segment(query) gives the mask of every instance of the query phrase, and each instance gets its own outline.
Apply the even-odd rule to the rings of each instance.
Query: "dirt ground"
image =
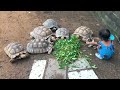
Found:
[[[35,55],[31,55],[29,58],[21,60],[13,64],[12,65],[9,61],[10,58],[5,54],[4,50],[3,50],[5,46],[11,42],[15,42],[17,41],[21,43],[25,46],[27,46],[26,45],[30,39],[29,33],[36,27],[42,24],[46,19],[51,18],[58,22],[58,24],[62,27],[68,28],[69,29],[71,33],[73,33],[75,29],[82,25],[84,25],[92,29],[96,37],[97,35],[97,34],[100,29],[106,27],[103,25],[92,16],[89,11],[47,11],[29,11],[31,12],[23,11],[1,11],[0,14],[0,79],[28,79],[28,78],[33,62],[34,59],[46,59],[46,61],[49,57],[53,57],[52,55],[42,54]],[[91,59],[92,57],[92,63],[96,64],[98,68],[96,69],[95,70],[95,71],[99,78],[107,79],[116,78],[120,78],[120,66],[119,57],[120,59],[119,52],[119,46],[116,40],[115,39],[115,44],[116,52],[115,56],[109,61],[102,61],[97,59],[94,54],[96,51],[91,48],[88,49],[86,46],[82,47],[81,50],[87,49],[85,50],[88,50],[84,53],[88,55],[91,53],[92,54]]]

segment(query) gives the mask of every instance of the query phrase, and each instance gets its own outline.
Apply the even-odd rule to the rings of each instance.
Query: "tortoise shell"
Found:
[[[43,27],[44,26],[48,28],[56,28],[57,30],[58,26],[57,22],[52,19],[48,19],[43,23]]]
[[[53,33],[52,32],[50,29],[49,29],[43,26],[38,26],[40,27],[36,27],[31,33],[30,31],[30,36],[36,39],[39,38],[37,39],[45,38]]]
[[[85,26],[81,26],[79,27],[75,30],[73,34],[80,35],[78,36],[85,37],[91,37],[93,33],[92,30],[89,30],[91,29]]]
[[[69,30],[68,30],[65,28],[58,28],[56,31],[56,37],[64,37],[69,38]]]
[[[11,43],[7,45],[4,49],[5,53],[12,59],[19,59],[27,57],[28,55],[26,51],[25,51],[23,46],[18,42],[13,42],[15,43]],[[24,54],[24,57],[23,56]]]
[[[48,41],[44,39],[33,39],[35,40],[31,40],[27,45],[27,52],[32,53],[30,54],[41,53],[45,53],[49,51],[50,47],[50,45]]]

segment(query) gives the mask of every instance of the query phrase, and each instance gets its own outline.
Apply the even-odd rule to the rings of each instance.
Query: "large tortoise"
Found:
[[[73,35],[76,35],[78,37],[82,37],[82,40],[86,42],[86,41],[90,40],[91,42],[92,40],[91,41],[93,33],[92,30],[89,30],[91,29],[85,26],[81,26],[79,27],[74,31]]]
[[[15,43],[11,43],[7,45],[4,49],[5,53],[11,58],[10,61],[11,62],[13,62],[17,60],[18,59],[20,59],[28,57],[29,55],[23,47],[19,42],[13,42]]]
[[[30,31],[30,37],[35,39],[39,38],[38,39],[46,38],[53,33],[52,32],[49,28],[47,28],[44,26],[38,26],[40,27],[36,27],[31,33]]]
[[[53,45],[49,43],[46,39],[33,39],[35,40],[31,40],[27,45],[27,52],[33,54],[42,53],[46,53],[47,51],[49,55],[52,51]]]
[[[51,29],[52,32],[54,32],[58,29],[58,25],[57,22],[52,19],[47,19],[42,25],[50,29]]]
[[[60,39],[69,38],[70,33],[68,29],[64,28],[58,28],[56,31],[56,35],[55,33],[57,39],[58,38],[62,38]]]

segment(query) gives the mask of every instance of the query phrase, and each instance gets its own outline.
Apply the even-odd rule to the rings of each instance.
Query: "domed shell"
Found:
[[[68,30],[65,28],[58,28],[56,31],[56,37],[64,37],[69,38],[69,30]]]
[[[13,43],[11,43],[7,45],[4,49],[5,53],[12,59],[19,55],[20,52],[24,50],[23,46],[19,43],[17,42]]]
[[[39,38],[37,39],[45,38],[53,33],[52,32],[50,29],[49,29],[43,26],[38,26],[40,27],[36,27],[31,33],[30,31],[30,36],[34,37],[35,39]]]
[[[35,54],[33,53],[43,53],[47,52],[47,50],[49,43],[44,39],[33,39],[35,40],[31,40],[27,45],[27,52]]]
[[[85,26],[81,26],[79,27],[75,30],[73,34],[76,34],[81,36],[82,37],[87,36],[91,36],[93,34],[92,30],[89,30],[91,29]]]
[[[58,26],[57,22],[52,19],[48,19],[43,23],[43,27],[44,26],[48,28],[53,28],[54,27],[58,28]]]

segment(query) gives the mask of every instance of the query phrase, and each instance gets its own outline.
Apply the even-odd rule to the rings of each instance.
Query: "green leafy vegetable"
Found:
[[[70,38],[70,39],[59,40],[55,43],[54,48],[54,52],[53,53],[56,57],[56,58],[58,61],[60,68],[62,68],[62,69],[66,67],[64,66],[67,66],[74,62],[78,59],[80,52],[80,46],[82,45],[79,39],[74,35],[73,34]]]

